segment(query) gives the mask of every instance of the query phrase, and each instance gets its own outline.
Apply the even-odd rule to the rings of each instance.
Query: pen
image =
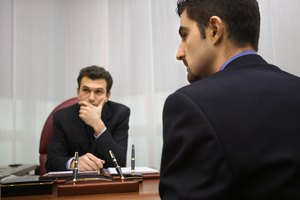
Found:
[[[131,174],[134,174],[135,172],[135,148],[134,144],[132,144],[131,155]]]
[[[124,176],[121,170],[121,167],[119,166],[117,161],[112,151],[110,150],[109,149],[109,153],[115,166],[116,170],[120,176],[122,180],[124,180]]]
[[[73,181],[76,182],[77,181],[78,171],[78,152],[75,152],[74,158],[74,162],[73,177]]]

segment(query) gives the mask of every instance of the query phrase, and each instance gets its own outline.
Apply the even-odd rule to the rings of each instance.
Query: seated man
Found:
[[[53,116],[53,137],[48,147],[48,158],[46,164],[47,171],[59,171],[70,170],[74,167],[73,157],[76,151],[79,153],[78,168],[79,171],[99,170],[100,168],[113,166],[112,160],[109,154],[109,150],[112,150],[120,166],[126,166],[126,157],[128,136],[130,109],[124,105],[115,102],[109,101],[110,93],[113,81],[110,73],[101,67],[95,66],[89,66],[81,70],[77,79],[78,84],[77,95],[79,103],[57,111]]]

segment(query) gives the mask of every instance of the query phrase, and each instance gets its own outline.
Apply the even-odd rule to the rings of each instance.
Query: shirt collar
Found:
[[[224,70],[227,66],[229,63],[238,58],[242,56],[247,55],[257,54],[257,52],[253,50],[247,50],[242,52],[241,52],[235,55],[230,58],[221,66],[220,71]]]

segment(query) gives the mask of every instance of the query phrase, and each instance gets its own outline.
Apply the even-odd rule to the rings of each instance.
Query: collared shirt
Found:
[[[229,63],[238,58],[245,55],[250,55],[257,54],[257,52],[253,50],[248,50],[241,52],[233,56],[229,59],[221,66],[220,71],[221,71],[225,68],[226,68]]]

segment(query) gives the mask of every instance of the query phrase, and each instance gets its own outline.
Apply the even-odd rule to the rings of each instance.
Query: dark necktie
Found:
[[[95,139],[94,132],[93,128],[88,125],[86,125],[86,130],[90,143],[91,144]]]

